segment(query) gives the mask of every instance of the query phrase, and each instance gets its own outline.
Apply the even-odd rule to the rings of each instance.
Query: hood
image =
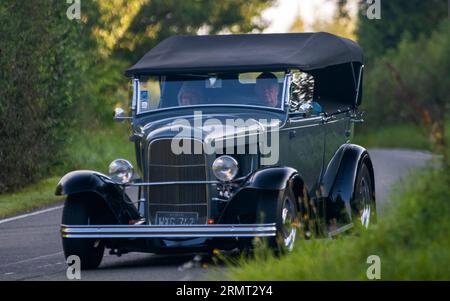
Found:
[[[282,121],[278,119],[268,118],[262,114],[258,119],[254,118],[256,114],[243,114],[236,116],[236,114],[214,114],[207,115],[197,114],[193,115],[180,116],[154,121],[140,127],[141,131],[147,142],[160,138],[190,138],[200,140],[206,144],[222,146],[231,145],[237,146],[242,144],[255,143],[260,142],[263,137],[267,136],[267,133],[274,130],[278,130],[281,125]],[[227,144],[232,142],[233,139],[234,144]]]

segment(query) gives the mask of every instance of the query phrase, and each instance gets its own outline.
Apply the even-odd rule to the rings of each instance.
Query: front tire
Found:
[[[293,248],[297,234],[298,222],[298,208],[293,191],[288,187],[275,196],[271,194],[264,194],[264,196],[260,198],[258,206],[257,215],[258,219],[263,223],[276,223],[277,235],[274,237],[269,237],[269,246],[278,254],[286,251],[290,252]]]
[[[95,239],[71,238],[62,238],[63,251],[66,259],[73,254],[80,258],[81,269],[87,270],[88,269],[96,269],[100,264],[103,257],[105,247],[103,242]],[[96,200],[90,200],[87,195],[74,195],[68,197],[64,206],[62,218],[62,224],[69,225],[84,225],[95,224],[94,208],[93,206]]]

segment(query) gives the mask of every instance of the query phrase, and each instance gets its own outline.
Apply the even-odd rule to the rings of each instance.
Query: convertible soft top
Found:
[[[316,33],[261,34],[223,35],[189,36],[173,36],[163,41],[150,51],[139,61],[125,72],[127,76],[143,74],[152,75],[182,73],[223,72],[230,71],[260,71],[280,69],[297,68],[304,71],[308,71],[346,63],[363,63],[363,53],[360,47],[353,41],[324,32]]]

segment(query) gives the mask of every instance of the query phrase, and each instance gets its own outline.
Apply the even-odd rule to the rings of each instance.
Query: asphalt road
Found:
[[[66,280],[66,267],[62,251],[59,229],[62,209],[62,203],[43,212],[41,211],[7,220],[0,220],[0,280]],[[105,252],[105,256],[99,269],[92,271],[82,271],[82,280],[196,280],[205,279],[215,267],[211,265],[207,269],[202,258],[195,254],[166,256],[135,253],[126,254],[121,257],[112,256]],[[378,210],[382,219],[382,212],[389,200],[389,194],[392,188],[392,184],[404,177],[412,169],[424,166],[431,157],[430,154],[415,151],[371,149],[370,153],[375,167],[375,175]]]

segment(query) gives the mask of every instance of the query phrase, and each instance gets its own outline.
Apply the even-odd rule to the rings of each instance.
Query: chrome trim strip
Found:
[[[150,163],[149,166],[160,167],[168,167],[179,168],[196,167],[202,167],[206,165],[204,164],[200,164],[184,165],[166,164],[158,164]]]
[[[223,107],[238,108],[242,107],[245,108],[266,109],[272,112],[283,113],[285,113],[283,109],[275,107],[261,106],[254,105],[232,104],[203,104],[199,105],[190,105],[185,107],[188,108],[197,108],[201,109],[203,107]],[[182,108],[186,108],[182,106],[172,106],[174,107],[169,107],[151,110],[146,111],[144,112],[140,112],[140,116],[141,115],[149,113],[154,113],[166,111],[179,109]]]
[[[332,237],[340,234],[353,228],[354,226],[354,224],[352,223],[345,225],[339,228],[329,232],[328,235],[329,238],[333,238]]]
[[[363,72],[365,66],[363,65],[361,65],[360,68],[358,78],[356,90],[355,102],[355,106],[357,104],[360,92],[361,85],[361,81]],[[352,65],[353,67],[353,62]]]
[[[155,205],[160,206],[175,206],[173,207],[182,206],[207,206],[207,203],[192,203],[176,204],[158,203],[149,203],[149,206]]]
[[[152,186],[171,185],[192,185],[211,184],[219,184],[222,182],[216,181],[171,181],[169,182],[152,182],[132,183],[126,183],[122,185],[127,186]]]
[[[194,225],[169,225],[165,226],[159,225],[69,225],[61,224],[61,234],[63,238],[156,238],[179,237],[249,237],[276,236],[276,225],[274,224],[238,224]]]
[[[139,80],[136,78],[134,78],[132,82],[133,86],[132,107],[131,107],[134,117],[137,113],[136,111],[137,107],[138,99],[138,94]]]

